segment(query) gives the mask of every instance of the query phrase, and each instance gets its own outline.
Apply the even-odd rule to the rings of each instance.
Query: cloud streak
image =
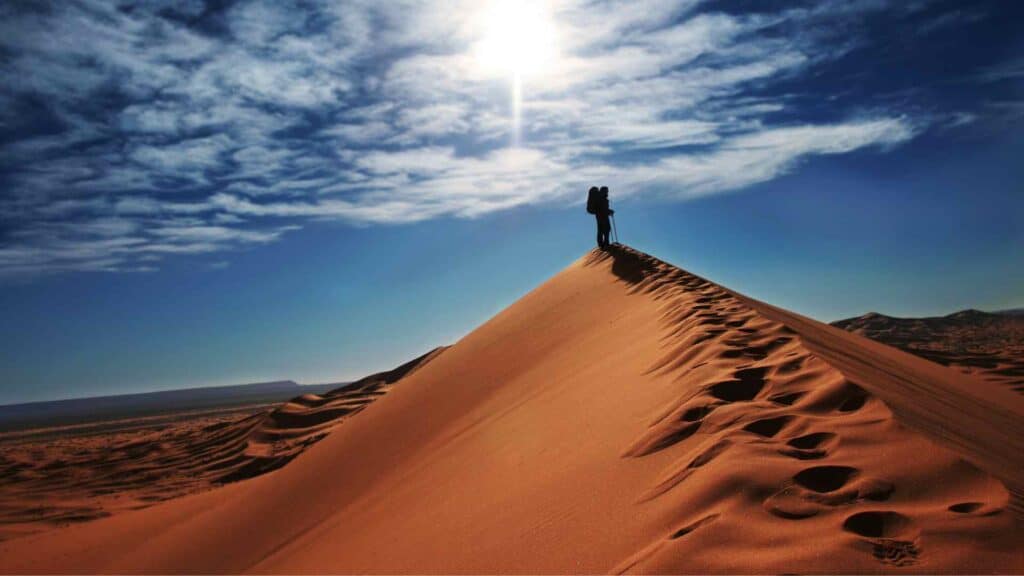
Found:
[[[919,133],[923,120],[890,109],[837,109],[828,117],[803,118],[791,85],[854,48],[857,17],[896,9],[887,2],[825,3],[816,8],[735,14],[696,1],[615,3],[577,0],[553,2],[549,9],[558,31],[558,57],[549,74],[524,79],[519,146],[514,146],[510,78],[481,66],[473,54],[480,35],[481,2],[300,2],[247,0],[230,5],[147,1],[130,4],[86,0],[42,5],[8,5],[0,10],[0,128],[0,182],[6,191],[0,201],[0,275],[18,275],[59,271],[150,271],[169,255],[223,252],[274,241],[311,220],[336,219],[365,224],[403,223],[445,216],[475,217],[525,204],[571,204],[591,182],[609,182],[622,196],[676,200],[737,190],[775,178],[811,157],[896,146]]]

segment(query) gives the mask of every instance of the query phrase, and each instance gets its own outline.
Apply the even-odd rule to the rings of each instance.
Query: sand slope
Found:
[[[720,572],[1024,571],[1019,522],[1024,399],[1006,389],[981,390],[966,376],[894,349],[740,296],[653,258],[623,248],[587,255],[474,331],[283,469],[223,488],[94,522],[0,544],[0,566],[4,571],[159,572]]]
[[[973,310],[965,310],[945,316],[921,318],[899,318],[873,313],[834,322],[832,325],[867,337],[944,365],[998,384],[1007,386],[1020,393],[1024,393],[1024,316],[1017,311],[990,313]]]

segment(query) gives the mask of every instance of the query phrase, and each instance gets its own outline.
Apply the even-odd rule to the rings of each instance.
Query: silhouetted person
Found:
[[[609,192],[607,186],[603,186],[599,189],[596,187],[591,187],[588,194],[587,211],[595,215],[597,224],[597,242],[599,247],[603,249],[610,245],[609,236],[611,229],[611,223],[610,218],[615,212],[610,209],[608,196]]]

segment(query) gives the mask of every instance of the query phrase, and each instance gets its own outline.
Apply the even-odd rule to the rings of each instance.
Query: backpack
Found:
[[[587,213],[592,214],[596,214],[598,209],[599,202],[598,200],[599,192],[595,190],[591,190],[588,194],[587,206],[586,207]]]

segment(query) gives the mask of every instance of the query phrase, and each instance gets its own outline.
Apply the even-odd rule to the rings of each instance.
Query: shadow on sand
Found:
[[[585,258],[584,265],[589,266],[598,265],[612,259],[612,272],[620,279],[632,286],[642,283],[649,275],[655,271],[654,264],[644,259],[642,255],[621,244],[613,244],[604,249],[595,249]]]

